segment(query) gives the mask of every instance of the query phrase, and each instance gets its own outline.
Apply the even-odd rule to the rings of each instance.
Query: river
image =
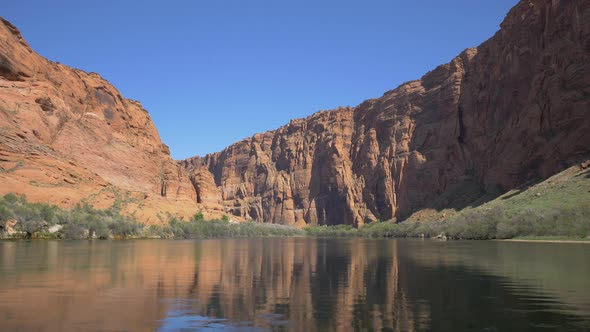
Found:
[[[267,238],[263,239],[77,241],[0,241],[0,331],[352,331],[590,331],[590,244],[521,243],[484,241],[443,241],[410,239],[358,239]]]

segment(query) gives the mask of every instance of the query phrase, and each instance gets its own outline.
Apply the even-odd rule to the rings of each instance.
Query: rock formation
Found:
[[[0,195],[10,192],[25,194],[30,200],[54,203],[69,208],[84,198],[99,207],[107,207],[115,201],[127,200],[133,206],[127,211],[143,221],[157,221],[156,215],[169,213],[187,216],[197,211],[195,192],[184,169],[170,157],[168,147],[162,143],[148,112],[138,102],[124,98],[111,84],[97,74],[71,68],[48,60],[35,53],[12,24],[2,18],[0,22]]]
[[[216,153],[183,161],[184,167],[193,174],[191,179],[201,201],[220,202],[225,210],[237,216],[277,223],[336,224],[359,225],[369,220],[398,218],[403,219],[415,211],[426,208],[464,207],[484,195],[498,193],[535,179],[544,178],[590,155],[590,0],[523,0],[511,10],[495,35],[477,48],[467,49],[449,63],[438,67],[418,80],[408,82],[378,98],[365,101],[356,107],[319,112],[305,119],[294,120],[277,130],[255,135]]]

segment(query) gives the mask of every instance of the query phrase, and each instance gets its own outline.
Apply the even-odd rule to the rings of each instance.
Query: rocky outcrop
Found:
[[[202,171],[205,166],[214,176],[215,183],[219,186],[219,192],[202,192],[201,197],[217,197],[229,213],[240,217],[291,224],[298,222],[325,223],[327,216],[341,215],[345,217],[352,213],[347,203],[347,197],[351,196],[353,188],[347,186],[354,180],[350,171],[352,163],[349,156],[350,144],[353,131],[352,108],[344,108],[336,110],[318,113],[306,119],[292,120],[290,124],[275,131],[257,135],[229,147],[220,153],[209,155],[204,158],[194,158],[184,161],[185,166],[191,171],[196,169]],[[197,188],[201,185],[199,180],[193,177],[193,182]]]
[[[220,199],[220,193],[216,185],[212,175],[206,168],[202,167],[193,170],[190,175],[190,179],[196,191],[196,202],[206,210],[214,210],[223,211],[222,203]]]
[[[159,135],[148,113],[139,102],[124,98],[111,84],[97,74],[89,73],[50,61],[35,53],[12,24],[2,18],[0,22],[0,194],[11,192],[25,194],[30,200],[54,203],[68,208],[84,199],[104,208],[124,196],[132,206],[128,212],[145,221],[157,221],[156,215],[167,213],[189,215],[197,211],[195,191],[185,170],[170,157],[168,147],[161,142]]]
[[[226,210],[237,216],[277,223],[342,224],[359,225],[369,220],[398,218],[403,219],[415,211],[426,208],[465,207],[484,195],[502,192],[534,179],[544,178],[590,155],[590,2],[586,0],[529,0],[518,3],[509,13],[496,34],[477,48],[467,49],[449,63],[438,67],[418,80],[406,83],[378,98],[366,101],[356,107],[319,112],[305,119],[294,120],[277,130],[257,135],[234,144],[220,152],[183,161],[184,167],[190,172],[209,170],[219,190],[193,176],[194,186],[211,188],[200,192],[201,200],[221,201]]]

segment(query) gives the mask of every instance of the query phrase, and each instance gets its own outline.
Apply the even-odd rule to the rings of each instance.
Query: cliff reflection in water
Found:
[[[197,315],[211,317],[225,317],[234,321],[253,322],[255,326],[271,327],[279,325],[286,329],[314,331],[319,330],[350,330],[351,326],[379,329],[385,327],[412,330],[412,321],[406,301],[398,288],[398,266],[395,241],[382,242],[309,240],[305,239],[273,239],[260,241],[240,240],[226,242],[220,241],[202,242],[202,256],[198,261],[188,296],[195,299],[190,308]]]
[[[231,239],[196,241],[167,241],[163,240],[70,242],[0,242],[0,330],[72,331],[91,330],[175,331],[184,328],[244,329],[287,331],[346,331],[389,330],[412,331],[477,330],[543,330],[577,331],[590,329],[586,304],[590,302],[590,285],[567,283],[557,285],[559,272],[546,257],[583,267],[589,259],[586,247],[563,247],[561,251],[552,249],[556,256],[534,255],[540,248],[519,246],[518,261],[509,260],[512,250],[497,250],[511,244],[487,242],[438,243],[434,241],[290,238],[286,239]],[[543,275],[515,278],[491,274],[483,270],[507,271],[527,257],[529,266],[543,266],[559,296],[559,301],[543,288]],[[459,253],[470,257],[476,264],[460,259]],[[568,293],[577,295],[568,305]]]
[[[331,241],[308,239],[274,239],[238,240],[181,241],[69,242],[0,242],[0,327],[8,329],[43,330],[75,330],[80,328],[116,330],[151,330],[175,325],[175,321],[166,320],[167,315],[177,312],[206,319],[182,323],[203,326],[215,321],[206,318],[224,318],[223,324],[235,324],[290,330],[350,330],[350,326],[373,328],[389,327],[412,331],[413,319],[405,299],[398,287],[398,266],[395,241]]]

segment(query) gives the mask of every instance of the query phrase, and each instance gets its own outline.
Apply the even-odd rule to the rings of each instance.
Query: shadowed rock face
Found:
[[[586,0],[521,1],[511,10],[496,35],[476,48],[466,50],[449,63],[438,67],[418,80],[406,83],[378,98],[366,101],[356,107],[319,112],[305,119],[294,120],[277,130],[257,135],[234,144],[220,152],[183,161],[184,166],[190,173],[198,169],[201,175],[191,179],[196,188],[209,188],[200,192],[200,198],[222,203],[226,210],[237,216],[278,223],[337,224],[361,224],[368,220],[402,218],[421,208],[462,207],[487,193],[506,190],[534,179],[545,178],[590,154],[590,2]],[[204,170],[210,171],[217,187],[201,184]]]
[[[70,207],[82,199],[90,199],[96,205],[106,207],[115,199],[113,193],[128,192],[137,204],[137,217],[142,221],[156,220],[155,216],[159,211],[187,215],[196,212],[195,192],[184,169],[170,157],[168,147],[163,144],[149,115],[139,102],[124,98],[111,84],[97,74],[89,73],[49,61],[34,52],[13,25],[2,18],[0,22],[0,194],[11,192],[26,194],[30,200],[49,202],[65,207]]]

